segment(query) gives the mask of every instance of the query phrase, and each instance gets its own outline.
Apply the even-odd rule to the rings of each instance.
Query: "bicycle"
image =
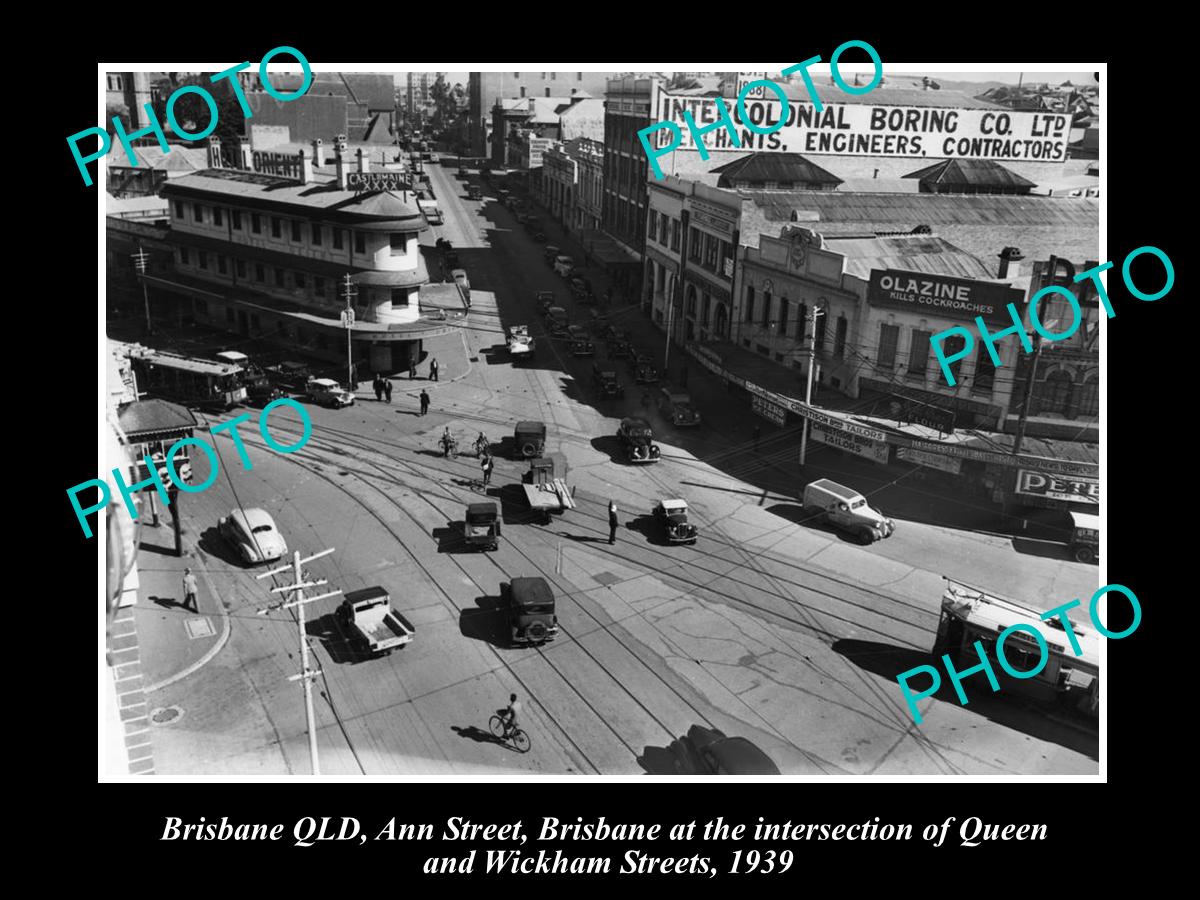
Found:
[[[530,740],[525,731],[518,727],[509,730],[505,721],[498,714],[492,716],[489,722],[489,726],[492,733],[506,743],[511,742],[517,752],[522,753],[528,752],[531,746]]]

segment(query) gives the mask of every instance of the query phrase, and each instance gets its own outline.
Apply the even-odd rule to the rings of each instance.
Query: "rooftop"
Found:
[[[180,432],[193,429],[197,426],[197,419],[187,408],[159,399],[149,399],[129,403],[119,409],[118,418],[122,430],[131,441],[162,432]]]
[[[992,160],[948,159],[902,177],[910,179],[918,179],[923,183],[945,186],[978,186],[1031,188],[1035,184]]]
[[[719,173],[718,187],[727,188],[739,181],[755,183],[798,184],[842,184],[841,179],[797,153],[754,152],[746,154],[735,160],[710,170],[711,173]]]

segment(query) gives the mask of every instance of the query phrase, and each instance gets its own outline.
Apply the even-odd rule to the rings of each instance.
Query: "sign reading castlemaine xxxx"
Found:
[[[809,102],[790,98],[782,127],[771,134],[758,134],[743,125],[738,133],[741,146],[735,147],[723,127],[706,134],[703,139],[707,150],[755,151],[764,150],[812,154],[942,159],[951,158],[1052,162],[1066,160],[1071,118],[1061,113],[1021,112],[1004,109],[937,108],[862,104],[823,104],[820,112]],[[717,122],[715,98],[659,93],[657,119],[678,123],[682,137],[677,149],[695,149],[693,137],[682,116],[686,110],[700,127]],[[770,91],[767,97],[745,100],[745,119],[759,128],[769,128],[779,121],[782,104]],[[734,124],[743,124],[734,98],[724,99]],[[657,148],[665,147],[673,135],[665,128],[654,133]]]
[[[873,306],[903,309],[926,316],[933,315],[971,321],[978,315],[991,324],[1012,324],[1006,308],[1009,303],[1015,303],[1019,311],[1024,298],[1023,292],[1001,283],[979,282],[942,275],[888,269],[872,271],[868,292],[868,302]]]

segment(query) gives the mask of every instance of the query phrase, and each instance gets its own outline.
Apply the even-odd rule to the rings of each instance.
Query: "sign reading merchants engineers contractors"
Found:
[[[782,127],[770,134],[756,133],[744,125],[745,120],[764,130],[778,123],[782,104],[772,96],[745,100],[745,119],[733,101],[725,101],[742,145],[734,146],[725,127],[704,135],[706,149],[749,152],[763,150],[811,154],[942,159],[952,158],[1021,161],[1060,162],[1066,160],[1071,117],[1062,113],[1022,112],[1003,109],[912,107],[868,104],[823,104],[819,112],[811,102],[790,98]],[[676,149],[687,150],[696,146],[682,113],[688,111],[700,127],[717,121],[714,98],[659,92],[657,119],[678,123],[682,135]],[[654,133],[655,146],[662,148],[673,138],[670,131],[663,129]]]
[[[1000,324],[1012,324],[1006,309],[1007,304],[1014,303],[1020,310],[1024,297],[1024,293],[1005,284],[973,281],[942,275],[888,269],[872,271],[868,291],[868,302],[873,306],[903,309],[926,316],[931,315],[973,321],[976,316],[981,316],[985,321]]]

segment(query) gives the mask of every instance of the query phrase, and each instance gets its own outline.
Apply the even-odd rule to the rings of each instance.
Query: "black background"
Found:
[[[860,6],[844,6],[819,27],[802,7],[590,6],[401,7],[276,7],[268,26],[249,25],[243,10],[226,5],[188,13],[194,21],[137,23],[133,14],[108,9],[104,24],[56,42],[57,59],[41,60],[19,102],[33,126],[15,144],[9,171],[30,196],[10,211],[10,290],[32,300],[35,334],[37,401],[54,409],[46,473],[27,502],[50,513],[44,551],[57,567],[64,549],[77,590],[21,592],[20,605],[71,603],[85,612],[76,625],[79,655],[64,654],[39,627],[22,627],[41,687],[13,696],[14,710],[47,722],[29,784],[57,786],[38,801],[33,840],[86,842],[111,868],[112,885],[242,891],[294,886],[355,891],[583,886],[585,878],[422,876],[423,858],[502,848],[500,844],[375,842],[294,848],[290,839],[249,844],[159,840],[166,817],[288,824],[303,816],[356,816],[372,835],[390,818],[441,826],[455,814],[481,822],[524,821],[528,833],[546,816],[615,822],[754,821],[911,823],[916,834],[909,842],[794,842],[795,864],[783,875],[607,876],[599,887],[710,892],[772,889],[950,891],[976,884],[1035,891],[1078,890],[1098,871],[1149,850],[1167,827],[1153,811],[1170,802],[1188,748],[1178,732],[1190,725],[1187,628],[1192,596],[1171,590],[1180,562],[1194,554],[1192,389],[1184,371],[1196,316],[1185,317],[1189,261],[1175,210],[1190,203],[1192,170],[1186,56],[1127,9],[1111,25],[1099,10],[1072,13],[1034,7],[907,5],[886,24]],[[93,776],[95,543],[83,541],[64,488],[95,476],[93,427],[97,186],[85,189],[64,137],[96,123],[96,62],[187,62],[257,60],[276,45],[298,46],[313,63],[456,61],[441,68],[469,71],[474,61],[611,59],[635,52],[630,68],[723,68],[728,60],[803,60],[853,38],[871,42],[885,63],[1022,62],[1105,59],[1109,65],[1102,117],[1107,136],[1109,294],[1116,310],[1103,339],[1107,347],[1107,580],[1129,586],[1142,601],[1144,620],[1134,636],[1110,644],[1103,696],[1108,712],[1107,785],[1040,782],[993,784],[952,781],[894,783],[512,783],[201,785],[146,783],[87,787]],[[1045,842],[933,847],[918,837],[922,826],[950,816],[1000,824],[1047,823]],[[1149,243],[1167,252],[1176,267],[1175,289],[1158,303],[1142,303],[1125,292],[1118,270],[1128,251]],[[725,868],[734,844],[687,848],[662,840],[640,846],[654,856],[710,855]],[[570,853],[619,857],[624,846],[572,841]],[[1150,263],[1136,283],[1159,284]],[[32,161],[40,174],[20,175]],[[146,7],[136,17],[163,15]]]

